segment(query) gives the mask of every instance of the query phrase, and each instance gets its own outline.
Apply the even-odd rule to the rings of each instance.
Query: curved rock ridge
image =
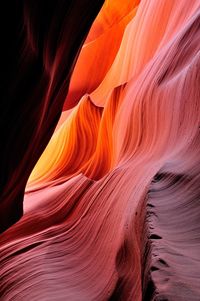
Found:
[[[36,88],[34,80],[30,80],[31,86],[27,85],[27,101],[26,118],[22,132],[17,125],[10,128],[11,138],[17,130],[14,151],[24,138],[25,153],[16,151],[16,165],[2,165],[7,166],[5,179],[12,172],[15,182],[10,178],[9,186],[4,186],[7,192],[13,187],[11,200],[12,206],[20,207],[22,217],[14,224],[19,215],[8,211],[10,202],[1,202],[7,206],[1,210],[3,231],[0,237],[0,300],[7,301],[44,301],[152,301],[200,301],[199,277],[200,263],[200,218],[199,214],[200,146],[200,1],[173,0],[131,1],[106,0],[100,11],[101,0],[90,4],[79,0],[70,2],[58,1],[55,11],[53,4],[49,12],[53,23],[31,23],[31,16],[39,15],[37,1],[33,3],[26,18],[28,41],[34,54],[42,46],[43,69],[50,74],[47,91],[39,80]],[[45,45],[47,31],[50,38],[59,24],[60,39],[55,36]],[[43,108],[30,111],[37,98],[36,107]],[[38,91],[46,96],[36,98]],[[14,196],[16,192],[20,193],[20,200]],[[23,62],[22,66],[26,69],[30,65]],[[21,206],[24,196],[23,215]],[[26,191],[22,189],[27,180]],[[41,40],[44,45],[36,44]],[[87,39],[86,34],[91,26]]]
[[[150,300],[199,300],[200,291],[199,286],[199,279],[200,275],[199,268],[200,238],[199,211],[199,201],[200,197],[199,184],[200,179],[199,176],[191,177],[188,175],[158,174],[155,183],[152,184],[149,194],[148,205],[148,220],[150,231],[149,237],[152,245],[151,248],[150,273],[154,286],[154,297]]]
[[[0,130],[1,139],[0,174],[0,233],[5,230],[23,215],[23,197],[26,184],[32,170],[45,148],[53,133],[60,116],[68,89],[70,77],[78,54],[89,30],[104,1],[76,0],[62,1],[51,0],[46,3],[38,0],[22,1],[13,0],[12,5],[7,1],[1,11],[1,17],[2,23],[1,27],[2,61],[1,69],[2,75],[1,89]]]

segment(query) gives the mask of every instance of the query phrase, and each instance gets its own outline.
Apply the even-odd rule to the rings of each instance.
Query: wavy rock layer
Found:
[[[1,122],[0,133],[2,143],[0,161],[0,233],[6,229],[21,217],[23,213],[23,196],[27,180],[33,168],[43,151],[52,135],[60,116],[68,88],[71,75],[77,55],[85,39],[90,27],[104,0],[97,0],[92,3],[88,0],[50,1],[46,4],[41,1],[20,1],[14,0],[4,6],[1,11],[1,20],[6,21],[1,26],[1,39],[3,51],[2,60],[6,63],[1,66],[2,77],[0,118]],[[9,24],[5,33],[5,24]]]
[[[188,1],[171,0],[163,1],[120,1],[110,0],[105,2],[91,29],[79,55],[71,80],[68,95],[65,94],[63,112],[59,123],[45,150],[32,171],[27,184],[24,199],[24,213],[21,219],[0,236],[0,292],[2,300],[28,300],[113,301],[168,300],[200,300],[199,279],[200,261],[199,184],[200,174],[199,137],[200,113],[200,0]],[[67,62],[60,60],[61,70]],[[79,24],[79,30],[74,29],[75,34],[82,32]],[[52,116],[57,114],[52,108]]]
[[[150,189],[148,203],[149,210],[148,211],[148,220],[150,227],[150,237],[152,248],[152,254],[150,266],[151,277],[154,284],[154,296],[153,300],[199,300],[200,293],[199,282],[200,275],[199,266],[200,242],[200,229],[199,220],[200,216],[199,205],[200,193],[199,184],[200,180],[199,176],[195,176],[190,174],[180,174],[176,175],[168,173],[162,173],[157,175]]]

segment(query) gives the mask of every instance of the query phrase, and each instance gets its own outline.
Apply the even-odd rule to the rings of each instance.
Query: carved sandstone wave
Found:
[[[200,293],[198,286],[199,270],[199,182],[200,166],[199,158],[200,94],[200,1],[153,1],[140,1],[136,14],[126,26],[120,45],[110,68],[96,90],[90,91],[86,82],[78,103],[54,133],[47,147],[35,167],[28,182],[24,200],[24,215],[18,222],[0,236],[0,275],[1,279],[0,288],[2,300],[41,300],[100,301],[181,300],[198,300]],[[98,38],[99,28],[90,39]]]

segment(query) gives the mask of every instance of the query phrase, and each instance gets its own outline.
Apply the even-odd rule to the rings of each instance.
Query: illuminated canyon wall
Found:
[[[200,0],[123,0],[80,0],[43,2],[44,1],[13,1],[13,8],[9,6],[1,11],[2,17],[11,19],[7,33],[2,34],[4,56],[2,70],[4,76],[2,88],[1,131],[0,246],[0,301],[35,301],[149,301],[200,301]]]

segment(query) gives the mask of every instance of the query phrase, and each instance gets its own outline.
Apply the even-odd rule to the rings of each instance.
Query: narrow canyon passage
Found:
[[[11,19],[8,33],[2,36],[5,64],[2,68],[3,73],[1,121],[0,196],[0,301],[200,301],[200,97],[200,0],[187,1],[183,0],[118,0],[92,1],[84,0],[40,2],[42,1],[13,1],[13,8],[8,7],[0,14]]]

